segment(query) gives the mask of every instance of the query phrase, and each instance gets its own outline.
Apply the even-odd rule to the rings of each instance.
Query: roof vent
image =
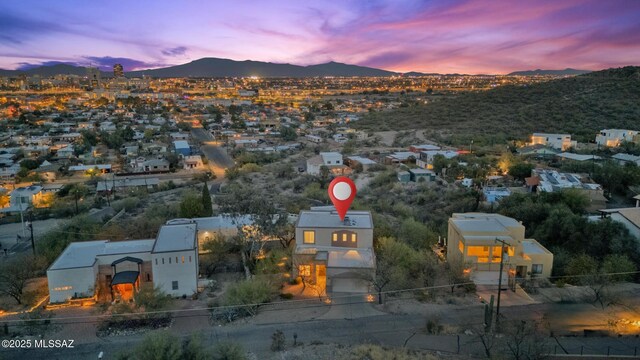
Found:
[[[351,221],[349,217],[345,217],[343,222],[345,226],[349,226],[351,225]]]

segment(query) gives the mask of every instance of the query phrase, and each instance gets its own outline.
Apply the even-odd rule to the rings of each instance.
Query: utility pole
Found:
[[[510,245],[506,241],[496,238],[495,241],[501,243],[500,250],[501,254],[500,259],[499,277],[498,288],[498,292],[496,310],[496,330],[499,330],[500,312],[500,308],[501,290],[503,273],[504,257],[504,247]]]
[[[33,212],[31,211],[29,211],[29,225],[31,239],[32,249],[34,257],[36,256],[35,243],[34,239],[33,224]]]

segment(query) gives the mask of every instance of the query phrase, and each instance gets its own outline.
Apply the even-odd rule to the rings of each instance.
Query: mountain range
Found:
[[[582,70],[567,68],[563,70],[546,70],[538,69],[534,70],[518,71],[509,73],[508,75],[513,76],[527,76],[544,75],[567,76],[580,75],[585,74],[591,72],[590,70]]]
[[[382,77],[400,75],[400,73],[362,66],[331,62],[322,64],[305,66],[255,61],[248,60],[244,61],[216,58],[202,58],[185,64],[161,68],[126,72],[126,76],[137,77],[144,75],[163,78],[174,77],[247,77],[251,76],[266,77],[304,77],[327,76],[342,76],[347,77],[363,76]],[[44,76],[51,76],[59,74],[78,75],[86,75],[86,67],[64,64],[57,64],[49,66],[41,66],[26,70],[0,70],[0,76],[17,76],[23,74],[29,76],[37,75]],[[102,71],[103,76],[110,77],[113,73]]]
[[[401,73],[369,67],[334,62],[305,66],[247,60],[243,61],[209,57],[192,61],[188,63],[169,67],[126,72],[126,76],[137,77],[144,75],[163,78],[174,77],[247,77],[251,76],[266,77],[314,77],[319,76],[362,77],[413,76],[440,75],[436,73],[411,72]],[[57,64],[53,65],[35,67],[27,70],[6,70],[0,69],[0,76],[18,76],[23,74],[29,76],[37,75],[47,77],[60,74],[86,76],[86,68],[69,64]],[[507,75],[578,75],[590,72],[586,70],[567,69],[561,70],[531,70],[513,72]],[[104,78],[113,76],[111,71],[102,71]]]

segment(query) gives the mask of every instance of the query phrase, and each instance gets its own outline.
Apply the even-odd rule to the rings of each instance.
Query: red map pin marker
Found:
[[[331,200],[337,211],[342,222],[356,194],[356,187],[352,180],[347,177],[341,176],[334,179],[330,184],[328,188],[328,193]]]

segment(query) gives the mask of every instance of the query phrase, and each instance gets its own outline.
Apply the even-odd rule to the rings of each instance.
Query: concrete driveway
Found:
[[[329,311],[317,319],[354,319],[375,316],[386,315],[386,313],[374,309],[367,294],[338,293],[334,293],[330,296],[331,302],[331,307]]]
[[[509,289],[505,290],[503,289],[500,296],[501,298],[501,307],[528,305],[538,303],[519,287],[517,287],[515,292]],[[497,289],[497,285],[477,285],[476,290],[477,295],[483,299],[488,303],[492,294],[494,297],[494,307],[497,302],[497,297],[498,293]]]

